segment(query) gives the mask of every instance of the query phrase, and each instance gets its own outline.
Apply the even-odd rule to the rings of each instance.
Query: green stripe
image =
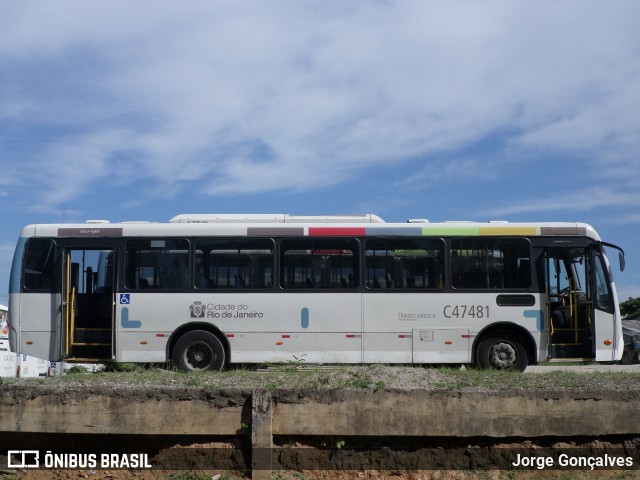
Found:
[[[470,236],[478,236],[480,233],[480,227],[433,227],[426,226],[422,228],[422,236],[445,236],[454,235],[461,236],[459,235]]]

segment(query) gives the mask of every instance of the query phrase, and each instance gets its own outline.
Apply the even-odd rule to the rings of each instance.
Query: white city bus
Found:
[[[315,363],[474,364],[483,368],[523,370],[530,363],[574,359],[612,362],[620,359],[624,348],[617,297],[605,246],[618,249],[623,269],[623,252],[617,247],[602,242],[593,227],[581,223],[429,222],[386,223],[375,215],[312,217],[281,215],[178,215],[167,223],[90,221],[84,224],[40,224],[25,227],[17,244],[10,280],[10,342],[16,352],[56,361],[170,362],[184,370],[220,370],[228,364],[297,361]]]

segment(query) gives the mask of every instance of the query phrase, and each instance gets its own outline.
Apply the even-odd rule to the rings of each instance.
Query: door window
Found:
[[[612,311],[612,299],[610,285],[607,280],[606,269],[600,256],[595,256],[595,266],[596,308],[610,312]]]

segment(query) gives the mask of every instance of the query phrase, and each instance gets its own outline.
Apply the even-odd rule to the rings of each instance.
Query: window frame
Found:
[[[361,279],[361,253],[362,241],[357,237],[332,237],[307,236],[303,237],[293,237],[281,238],[278,243],[278,260],[277,271],[278,289],[283,292],[333,292],[352,293],[360,291]],[[321,287],[316,286],[315,279],[304,279],[307,285],[295,287],[287,286],[290,276],[286,276],[286,269],[290,266],[286,260],[286,252],[297,250],[323,251],[348,250],[352,251],[351,260],[351,280],[342,276],[338,279],[340,286]],[[318,253],[316,258],[312,252],[309,256],[311,260],[315,258],[320,259],[323,253]],[[323,261],[333,258],[327,253]],[[311,268],[315,266],[312,261]],[[292,268],[298,268],[295,264]],[[324,282],[321,277],[320,283]]]
[[[447,248],[446,243],[442,238],[438,237],[416,236],[399,236],[397,237],[374,237],[366,238],[363,244],[362,281],[365,291],[370,292],[420,293],[431,292],[441,292],[445,289],[446,283]],[[381,243],[393,243],[392,242],[404,243],[425,244],[432,243],[436,248],[429,249],[413,246],[412,250],[422,250],[426,252],[438,249],[439,253],[436,257],[423,257],[426,258],[434,258],[438,263],[437,268],[439,269],[440,281],[439,286],[431,287],[427,286],[413,287],[408,286],[408,280],[406,287],[404,275],[400,280],[403,286],[396,286],[397,280],[392,276],[390,279],[386,270],[385,274],[385,285],[377,287],[370,285],[368,274],[369,267],[368,262],[369,257],[368,252],[372,251],[387,250],[407,250],[400,248],[395,249],[385,248],[370,248],[370,244]],[[397,264],[395,270],[404,271],[401,264]],[[406,256],[401,258],[421,258],[420,256]],[[370,268],[378,269],[377,264]],[[399,260],[401,257],[391,257]],[[378,278],[374,276],[374,281]]]
[[[23,292],[41,292],[53,293],[58,290],[58,279],[56,273],[59,262],[56,242],[52,238],[38,237],[32,237],[26,244],[23,257],[21,276],[22,277],[21,286]],[[33,245],[39,243],[43,243],[48,241],[49,247],[49,251],[47,255],[47,263],[42,265],[48,269],[45,276],[45,269],[39,272],[38,278],[45,278],[49,280],[49,285],[42,287],[34,287],[28,284],[27,270],[30,251]]]
[[[533,264],[534,258],[531,240],[527,237],[516,237],[489,236],[479,237],[453,237],[449,239],[448,246],[449,250],[447,255],[449,263],[448,267],[449,283],[451,290],[458,292],[471,292],[475,291],[479,292],[524,291],[531,291],[534,285],[533,270]],[[456,274],[459,272],[454,270],[456,257],[454,255],[454,250],[482,250],[482,248],[469,248],[463,247],[455,248],[456,242],[472,242],[485,243],[484,251],[492,251],[499,250],[504,253],[505,247],[510,241],[514,244],[519,243],[526,247],[527,253],[527,257],[514,257],[518,260],[528,260],[528,284],[525,286],[518,286],[519,269],[525,265],[515,265],[515,273],[516,283],[505,287],[495,286],[491,286],[491,268],[488,264],[486,270],[477,270],[481,273],[484,273],[487,280],[484,286],[473,285],[468,287],[460,285],[456,285]],[[518,248],[513,248],[509,251],[519,253]],[[501,271],[504,272],[504,259],[503,261]],[[470,256],[469,258],[482,258]],[[491,246],[491,242],[496,242],[492,245]],[[504,280],[504,273],[502,277]]]
[[[193,254],[191,264],[193,268],[191,280],[194,289],[199,292],[234,292],[238,291],[245,292],[268,292],[273,290],[276,283],[276,273],[277,265],[276,263],[277,253],[276,243],[274,239],[270,237],[199,237],[192,240]],[[246,279],[243,287],[239,282],[231,286],[198,286],[199,279],[207,277],[197,276],[197,271],[200,266],[197,262],[198,252],[202,250],[198,246],[205,244],[211,245],[224,244],[243,244],[247,245],[253,243],[269,244],[271,252],[271,285],[267,285],[263,287],[246,286]],[[215,249],[212,248],[208,251],[210,256]],[[246,248],[243,250],[251,250],[251,248]]]
[[[168,237],[129,237],[125,239],[123,246],[123,287],[126,291],[152,293],[160,292],[183,292],[191,289],[191,239],[186,237]],[[130,271],[135,272],[140,266],[137,262],[133,267],[129,264],[131,256],[130,244],[137,242],[149,242],[149,246],[145,249],[153,251],[153,247],[152,242],[185,242],[186,249],[180,249],[179,255],[186,255],[186,262],[176,267],[186,267],[185,278],[182,286],[173,288],[157,286],[142,287],[138,285],[130,285]],[[147,267],[151,267],[156,269],[162,265],[142,265],[143,268]],[[166,244],[162,249],[158,247],[158,251],[167,250]],[[136,252],[145,248],[140,247]],[[178,250],[178,245],[174,249]],[[135,274],[133,278],[138,278]],[[136,279],[133,283],[137,283]]]

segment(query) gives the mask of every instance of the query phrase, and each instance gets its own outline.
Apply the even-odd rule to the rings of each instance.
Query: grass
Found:
[[[7,388],[12,385],[39,385],[55,387],[81,386],[142,387],[176,387],[212,391],[234,389],[333,389],[367,389],[374,390],[395,389],[406,390],[410,389],[456,391],[548,390],[554,391],[579,390],[586,392],[597,390],[636,391],[640,390],[640,372],[579,372],[552,370],[548,372],[532,374],[473,369],[429,368],[418,366],[361,365],[351,366],[322,366],[297,363],[293,364],[287,363],[272,366],[266,369],[239,367],[223,372],[185,372],[132,364],[120,364],[95,373],[83,373],[79,367],[76,374],[46,378],[4,378],[0,388]]]

